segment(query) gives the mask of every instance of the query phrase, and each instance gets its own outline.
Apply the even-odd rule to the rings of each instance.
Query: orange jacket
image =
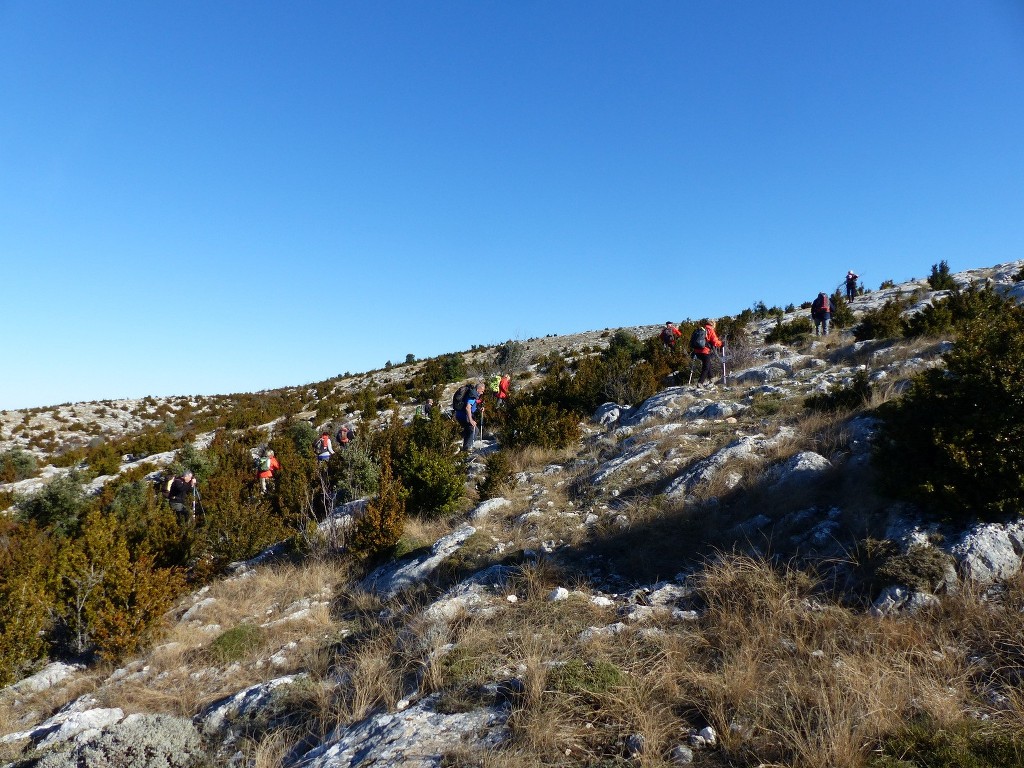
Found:
[[[706,346],[695,350],[696,354],[705,355],[710,354],[712,346],[718,348],[722,348],[722,341],[717,336],[712,326],[706,324],[705,326],[707,341],[710,346]]]
[[[274,473],[281,470],[281,466],[276,456],[271,456],[269,459],[269,470],[259,472],[258,477],[261,478],[273,478]]]

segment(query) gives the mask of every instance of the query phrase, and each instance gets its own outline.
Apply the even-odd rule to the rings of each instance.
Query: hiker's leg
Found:
[[[461,422],[463,433],[463,445],[462,449],[465,453],[471,451],[473,446],[475,427],[473,427],[468,420],[459,421]]]
[[[703,384],[712,380],[713,374],[711,362],[713,356],[709,353],[699,355],[701,362],[701,372],[698,383]]]

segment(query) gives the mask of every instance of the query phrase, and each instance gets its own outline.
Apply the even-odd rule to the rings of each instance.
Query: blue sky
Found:
[[[613,2],[609,0],[493,2],[171,2],[0,0],[0,256],[5,324],[0,409],[143,395],[227,393],[306,383],[404,360],[513,339],[737,312],[757,301],[785,306],[837,285],[849,267],[869,286],[923,275],[941,259],[957,270],[1024,258],[1024,4],[1008,0],[865,2]]]

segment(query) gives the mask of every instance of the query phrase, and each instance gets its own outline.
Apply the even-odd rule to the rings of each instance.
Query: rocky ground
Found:
[[[903,552],[928,547],[942,564],[942,577],[928,586],[892,582],[860,614],[883,622],[934,610],[945,596],[1018,579],[1024,556],[1024,520],[947,530],[922,522],[911,508],[877,499],[868,488],[874,420],[864,411],[825,424],[799,414],[803,397],[849,384],[864,370],[882,399],[896,396],[914,373],[940,364],[949,340],[855,342],[847,330],[791,348],[762,342],[776,320],[759,322],[750,345],[731,360],[727,380],[710,389],[688,385],[683,370],[672,385],[635,407],[610,402],[596,411],[574,450],[524,458],[506,492],[418,533],[425,545],[406,558],[358,575],[330,562],[282,565],[271,555],[237,565],[230,576],[185,598],[169,616],[162,644],[115,670],[55,663],[0,693],[7,766],[178,766],[213,765],[339,768],[343,766],[526,765],[527,760],[496,760],[504,748],[522,756],[522,708],[535,699],[533,657],[552,674],[565,645],[585,649],[686,637],[714,612],[699,572],[703,564],[727,551],[761,561],[812,564],[823,579],[840,587],[853,578],[850,552],[867,536],[895,542]],[[172,416],[176,400],[73,404],[2,415],[3,446],[40,446],[40,431],[116,434]],[[696,722],[669,733],[624,725],[615,747],[621,759],[647,765],[714,764],[722,742],[743,738],[744,723]],[[495,643],[529,647],[532,626],[552,643],[487,664],[491,652],[476,648],[473,666],[461,654],[474,647],[466,628],[500,628]],[[573,355],[607,343],[608,330],[526,342],[530,356],[556,349]],[[958,284],[984,279],[1023,299],[1019,262],[957,274]],[[915,311],[938,296],[922,281],[868,293],[852,303],[856,313],[876,308],[895,295],[920,295]],[[588,736],[606,715],[595,714],[558,748],[568,766],[587,764]],[[218,657],[217,639],[242,626],[253,627],[260,640],[237,655]],[[388,658],[397,654],[416,663],[364,665],[359,656],[387,636]],[[335,383],[356,388],[409,374],[399,367]],[[993,685],[983,693],[992,707],[1014,707],[1006,692]],[[793,609],[807,616],[831,611],[809,599]],[[471,666],[472,687],[448,682],[458,669]],[[339,509],[329,524],[344,528],[357,506]],[[18,489],[28,491],[55,474],[52,468]],[[476,445],[480,457],[495,447],[485,439]],[[633,330],[652,336],[661,323]],[[808,660],[831,652],[808,647]],[[484,472],[478,459],[470,475]]]

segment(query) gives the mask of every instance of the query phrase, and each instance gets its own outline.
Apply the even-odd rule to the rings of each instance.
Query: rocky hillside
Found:
[[[877,407],[900,397],[916,374],[942,365],[956,339],[936,337],[855,339],[850,325],[822,337],[801,335],[787,343],[765,343],[767,335],[808,315],[804,308],[752,320],[743,343],[728,352],[726,379],[707,389],[691,385],[685,367],[642,403],[604,403],[583,426],[581,439],[566,449],[505,449],[492,434],[477,442],[461,509],[439,518],[409,518],[395,556],[381,564],[346,559],[345,536],[366,509],[365,500],[340,505],[318,526],[331,548],[302,559],[272,548],[177,602],[154,645],[118,665],[57,660],[0,692],[1,757],[11,766],[235,766],[242,767],[623,765],[808,766],[1024,765],[1024,581],[1024,518],[982,522],[938,517],[879,491],[871,456],[878,431]],[[47,433],[107,438],[164,423],[186,408],[189,418],[215,417],[223,399],[194,397],[78,404],[2,414],[3,446],[31,449],[43,464],[56,449]],[[606,348],[614,328],[523,342],[527,364],[516,383],[523,391],[545,379],[544,355],[580,359]],[[422,362],[291,389],[299,416],[317,422],[322,402],[341,393],[394,384],[421,371]],[[948,296],[923,280],[866,292],[849,306],[857,319],[879,311],[893,298],[908,299],[903,315],[914,315]],[[1018,262],[952,275],[959,288],[984,282],[1019,301],[1024,295]],[[47,467],[36,477],[0,488],[26,494],[70,468]],[[860,392],[852,407],[810,408],[807,398]],[[480,492],[498,454],[505,454],[507,476]],[[485,371],[494,349],[466,352],[470,370]],[[168,451],[147,457],[153,469],[173,459]],[[641,339],[658,333],[658,324],[629,330]],[[398,402],[404,418],[412,418],[415,402]],[[194,436],[202,448],[213,431]],[[138,464],[126,456],[120,472]]]

